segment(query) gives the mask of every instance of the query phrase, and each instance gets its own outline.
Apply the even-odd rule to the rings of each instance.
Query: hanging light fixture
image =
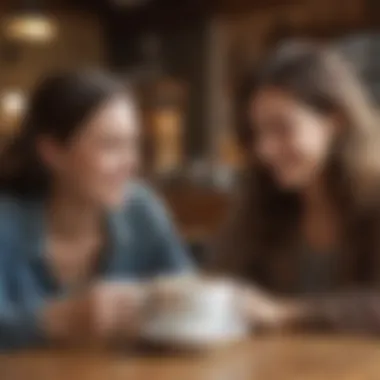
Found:
[[[5,37],[13,41],[23,42],[44,43],[50,42],[56,37],[58,30],[56,20],[50,15],[44,12],[43,11],[40,3],[36,0],[24,0],[19,2],[18,6],[13,10],[4,16],[3,23],[3,29]]]

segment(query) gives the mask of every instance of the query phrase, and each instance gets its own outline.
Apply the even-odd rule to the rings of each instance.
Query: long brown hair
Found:
[[[237,133],[242,146],[248,153],[248,168],[241,187],[240,198],[229,223],[220,240],[214,257],[216,265],[230,272],[249,272],[253,262],[271,260],[271,253],[280,250],[284,252],[292,250],[297,239],[299,219],[302,210],[299,195],[279,189],[270,176],[251,153],[254,140],[254,130],[248,119],[248,106],[260,89],[267,86],[280,88],[321,113],[338,115],[345,129],[332,150],[325,169],[327,185],[331,197],[341,211],[345,226],[347,244],[356,254],[363,249],[363,240],[368,245],[368,251],[374,250],[374,218],[378,219],[379,214],[378,209],[380,169],[378,128],[371,103],[354,71],[347,62],[335,52],[324,47],[302,42],[279,48],[243,81],[243,86],[239,94],[237,107],[239,119]]]

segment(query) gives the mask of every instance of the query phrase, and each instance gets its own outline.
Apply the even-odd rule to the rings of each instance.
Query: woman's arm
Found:
[[[4,259],[0,266],[0,351],[39,346],[51,342],[56,342],[67,341],[74,337],[84,336],[85,327],[89,325],[88,315],[85,315],[85,305],[82,300],[77,297],[72,297],[65,299],[34,301],[30,299],[26,302],[24,302],[16,296],[17,289],[14,287],[17,280],[17,275],[9,265],[4,265]],[[29,298],[34,298],[32,293]]]
[[[150,251],[154,258],[155,267],[153,271],[157,274],[175,274],[192,271],[194,270],[194,262],[185,248],[181,239],[163,202],[154,193],[144,186],[138,185],[135,190],[136,194],[134,204],[135,208],[134,210],[139,216],[140,221],[144,226],[145,232],[145,238],[149,240]]]
[[[40,344],[44,339],[43,332],[39,329],[36,315],[31,311],[22,310],[15,305],[10,303],[3,299],[1,299],[0,310],[0,351],[30,346],[33,345]]]
[[[15,275],[9,265],[9,261],[4,259],[4,257],[0,257],[0,350],[24,347],[41,343],[44,339],[44,334],[39,326],[39,306],[25,308],[14,296],[16,290],[13,286],[15,279],[10,277]],[[2,245],[2,249],[6,248]],[[0,256],[3,256],[1,251]]]
[[[294,301],[287,304],[293,308],[293,318],[288,321],[296,328],[313,328],[326,329],[339,332],[375,333],[380,334],[380,294],[373,291],[368,291],[362,290],[360,291],[346,292],[338,294],[334,294],[317,297],[311,299]]]
[[[99,283],[85,291],[59,298],[48,300],[27,308],[19,302],[14,301],[7,291],[7,284],[3,280],[0,284],[0,351],[32,347],[44,344],[90,346],[94,344],[101,345],[111,343],[120,339],[126,340],[133,337],[138,324],[138,317],[142,316],[138,311],[142,308],[140,300],[141,289],[137,285],[121,283]]]
[[[251,287],[246,292],[244,297],[243,306],[253,326],[268,330],[274,330],[279,329],[283,330],[310,331],[331,331],[349,333],[380,333],[380,293],[362,290],[362,291],[351,291],[333,294],[329,294],[306,298],[290,299],[272,297]]]

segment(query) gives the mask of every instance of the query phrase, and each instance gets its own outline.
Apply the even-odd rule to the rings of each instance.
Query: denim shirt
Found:
[[[0,200],[0,350],[38,345],[45,341],[42,331],[38,328],[37,315],[46,299],[64,296],[65,290],[60,287],[53,277],[44,258],[46,230],[44,223],[45,211],[43,202],[22,200],[3,196]],[[109,213],[106,218],[108,229],[108,242],[98,274],[99,279],[137,280],[163,274],[175,273],[192,268],[192,263],[174,230],[163,205],[145,186],[135,184],[130,186],[124,207],[117,211]]]

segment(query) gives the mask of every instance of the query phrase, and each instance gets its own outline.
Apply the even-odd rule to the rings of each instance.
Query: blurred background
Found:
[[[283,40],[299,37],[313,38],[338,47],[354,63],[368,85],[375,101],[380,100],[380,1],[374,0],[98,0],[2,0],[0,6],[0,139],[2,145],[17,132],[19,121],[28,102],[28,95],[36,80],[45,73],[55,69],[85,67],[99,67],[115,73],[123,80],[133,81],[142,107],[144,145],[143,164],[144,173],[160,191],[172,212],[184,239],[200,259],[206,242],[214,235],[224,218],[236,180],[244,163],[244,158],[234,138],[234,88],[241,73],[264,54],[267,49]]]

